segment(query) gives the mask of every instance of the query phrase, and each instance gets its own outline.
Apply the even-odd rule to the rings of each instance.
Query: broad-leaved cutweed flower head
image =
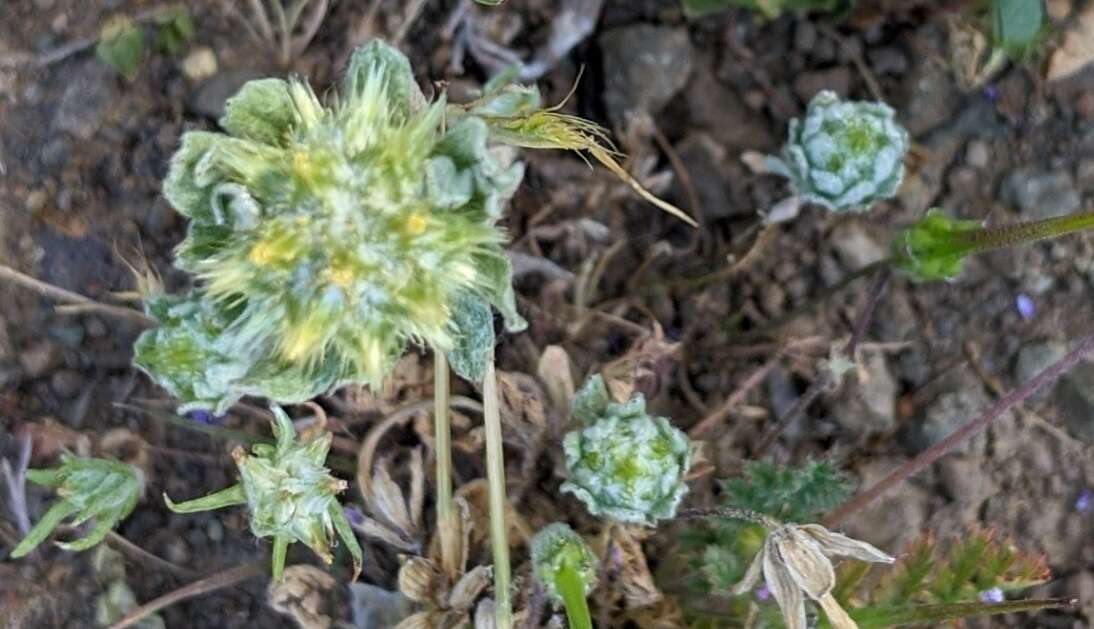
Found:
[[[908,134],[894,119],[894,111],[884,103],[843,101],[833,92],[823,90],[810,101],[804,118],[790,121],[788,138],[778,158],[769,158],[767,164],[770,171],[788,178],[795,193],[802,201],[815,203],[834,211],[865,211],[876,201],[894,196],[903,178],[904,170],[903,161],[908,148]]]
[[[172,160],[163,191],[169,202],[190,220],[189,234],[176,251],[176,266],[195,274],[199,282],[191,295],[180,299],[151,295],[146,308],[164,327],[146,332],[137,345],[135,363],[182,401],[184,408],[211,408],[221,413],[244,394],[262,395],[283,403],[302,401],[345,382],[379,385],[410,340],[448,352],[460,334],[450,318],[455,300],[468,296],[499,308],[511,331],[525,326],[515,309],[503,232],[497,226],[503,206],[522,178],[524,166],[513,161],[513,149],[488,145],[488,125],[476,115],[462,115],[448,124],[444,96],[427,103],[415,80],[407,59],[395,49],[377,41],[354,52],[339,95],[325,103],[301,80],[264,79],[247,83],[227,104],[221,124],[226,133],[188,132]]]
[[[54,488],[58,498],[26,536],[11,552],[13,558],[25,556],[47,538],[64,519],[71,517],[70,525],[76,526],[94,518],[94,525],[85,537],[71,542],[58,542],[58,546],[66,550],[81,551],[93,547],[104,539],[106,535],[134,510],[142,489],[143,478],[137,468],[127,464],[111,460],[63,455],[60,467],[54,469],[28,470],[25,477],[33,483]]]
[[[205,497],[181,503],[175,503],[165,496],[169,508],[180,513],[203,511],[239,504],[247,504],[251,530],[257,538],[274,538],[273,573],[275,578],[279,577],[284,567],[286,549],[289,543],[302,542],[329,564],[334,559],[331,550],[336,534],[346,546],[354,560],[355,573],[361,570],[362,552],[336,496],[348,486],[346,482],[332,476],[325,465],[332,438],[331,433],[324,431],[305,441],[298,441],[291,421],[281,408],[273,405],[275,444],[257,444],[249,455],[240,447],[232,453],[240,473],[240,484]]]
[[[686,435],[665,418],[647,415],[644,397],[640,394],[621,404],[610,401],[602,378],[594,375],[574,398],[574,417],[588,425],[566,434],[563,442],[568,477],[561,490],[575,495],[592,514],[623,522],[654,526],[659,520],[673,517],[687,489],[685,478],[691,460],[691,445]]]

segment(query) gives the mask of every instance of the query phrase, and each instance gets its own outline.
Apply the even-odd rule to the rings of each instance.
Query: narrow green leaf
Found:
[[[848,611],[861,629],[873,627],[889,627],[901,625],[936,626],[944,622],[973,617],[1025,612],[1073,606],[1075,601],[1067,599],[1032,599],[995,603],[976,602],[912,606],[896,608],[874,608],[866,607]]]
[[[37,523],[11,552],[11,558],[19,558],[25,556],[45,540],[60,523],[63,519],[76,510],[75,506],[68,502],[62,500],[52,505]]]
[[[237,484],[228,488],[203,497],[180,503],[175,503],[164,493],[163,497],[169,509],[176,513],[190,513],[213,510],[225,507],[244,504],[247,502],[245,493],[241,484]]]

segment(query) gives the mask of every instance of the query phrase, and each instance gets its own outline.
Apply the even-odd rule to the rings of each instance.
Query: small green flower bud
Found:
[[[273,575],[277,579],[283,570],[287,545],[293,542],[302,542],[329,564],[333,559],[330,549],[334,542],[335,533],[345,543],[353,558],[356,573],[361,570],[362,552],[336,496],[347,487],[347,483],[332,476],[324,465],[333,435],[324,432],[305,442],[297,442],[292,423],[281,408],[272,406],[275,417],[273,428],[276,444],[256,444],[250,456],[239,447],[232,453],[240,472],[240,484],[202,498],[176,504],[165,496],[169,509],[181,513],[204,511],[239,504],[247,504],[252,533],[259,538],[274,537]]]
[[[973,240],[964,237],[983,231],[978,221],[951,219],[943,214],[941,210],[934,208],[916,223],[898,233],[892,244],[893,267],[917,281],[949,280],[957,277],[961,270],[963,260],[968,255],[976,252],[977,248]]]
[[[534,575],[543,585],[550,599],[564,606],[571,629],[593,629],[586,597],[595,587],[597,580],[597,559],[580,536],[564,523],[556,522],[541,529],[531,540],[531,551]]]
[[[895,195],[904,174],[903,162],[908,146],[908,134],[894,119],[894,111],[883,103],[841,101],[832,91],[822,91],[811,100],[803,120],[793,119],[789,126],[789,136],[779,158],[769,158],[768,166],[771,171],[789,178],[792,188],[803,201],[815,203],[835,211],[864,211],[877,201]]]
[[[598,418],[586,427],[569,433],[563,438],[568,478],[560,490],[573,494],[585,504],[590,513],[620,521],[654,526],[658,520],[673,517],[687,488],[684,478],[690,464],[690,444],[686,435],[671,425],[666,418],[646,414],[644,396],[638,395],[623,404],[608,402],[600,411]],[[596,405],[586,405],[575,409],[584,413]],[[576,403],[586,398],[579,394],[575,399]]]
[[[581,537],[566,523],[557,522],[548,525],[537,532],[531,541],[531,555],[535,576],[543,585],[548,595],[558,603],[563,603],[563,596],[559,586],[559,578],[563,571],[572,571],[582,585],[581,596],[589,594],[595,586],[597,581],[596,573],[597,559]]]
[[[15,558],[24,556],[40,544],[65,518],[72,516],[71,525],[75,526],[94,518],[95,524],[87,536],[76,541],[57,544],[65,550],[80,551],[93,547],[104,539],[106,535],[132,512],[141,493],[142,479],[138,470],[130,465],[105,459],[83,458],[63,455],[61,467],[55,469],[27,470],[27,479],[37,484],[55,488],[59,500],[52,505],[27,535],[13,550],[11,556]]]

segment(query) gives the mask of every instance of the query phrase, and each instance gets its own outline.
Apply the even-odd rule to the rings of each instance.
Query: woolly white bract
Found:
[[[865,211],[876,201],[894,196],[904,175],[903,161],[908,148],[908,134],[894,119],[894,111],[883,103],[843,101],[833,92],[823,90],[810,101],[804,119],[790,121],[788,139],[778,158],[770,157],[767,163],[770,171],[788,177],[795,192],[803,201],[815,203],[835,211]]]
[[[623,404],[609,401],[602,379],[595,375],[574,398],[574,417],[583,421],[594,420],[587,427],[567,434],[563,442],[568,478],[560,490],[573,494],[585,504],[590,513],[619,521],[654,526],[658,520],[672,518],[687,489],[684,479],[690,465],[690,442],[684,433],[671,425],[666,418],[646,414],[644,398],[640,394]]]

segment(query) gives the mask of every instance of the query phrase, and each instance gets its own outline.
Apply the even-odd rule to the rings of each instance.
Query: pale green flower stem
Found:
[[[1067,215],[1014,224],[983,228],[953,233],[944,239],[940,239],[930,250],[921,253],[920,256],[963,256],[1020,245],[1094,229],[1094,210]]]
[[[497,629],[512,629],[512,615],[510,595],[510,564],[506,512],[506,486],[500,412],[493,352],[488,357],[483,384],[483,401],[486,449],[486,467],[488,490],[495,599],[495,617]]]
[[[445,352],[434,349],[434,426],[436,478],[436,519],[442,557],[442,564],[447,574],[454,574],[457,569],[458,558],[449,556],[454,546],[451,538],[455,531],[452,482],[451,477],[452,462],[451,443],[451,430],[449,408],[449,368]]]
[[[593,627],[585,595],[585,585],[578,571],[577,567],[570,562],[565,562],[555,577],[555,585],[562,598],[567,616],[569,629],[592,629]]]

